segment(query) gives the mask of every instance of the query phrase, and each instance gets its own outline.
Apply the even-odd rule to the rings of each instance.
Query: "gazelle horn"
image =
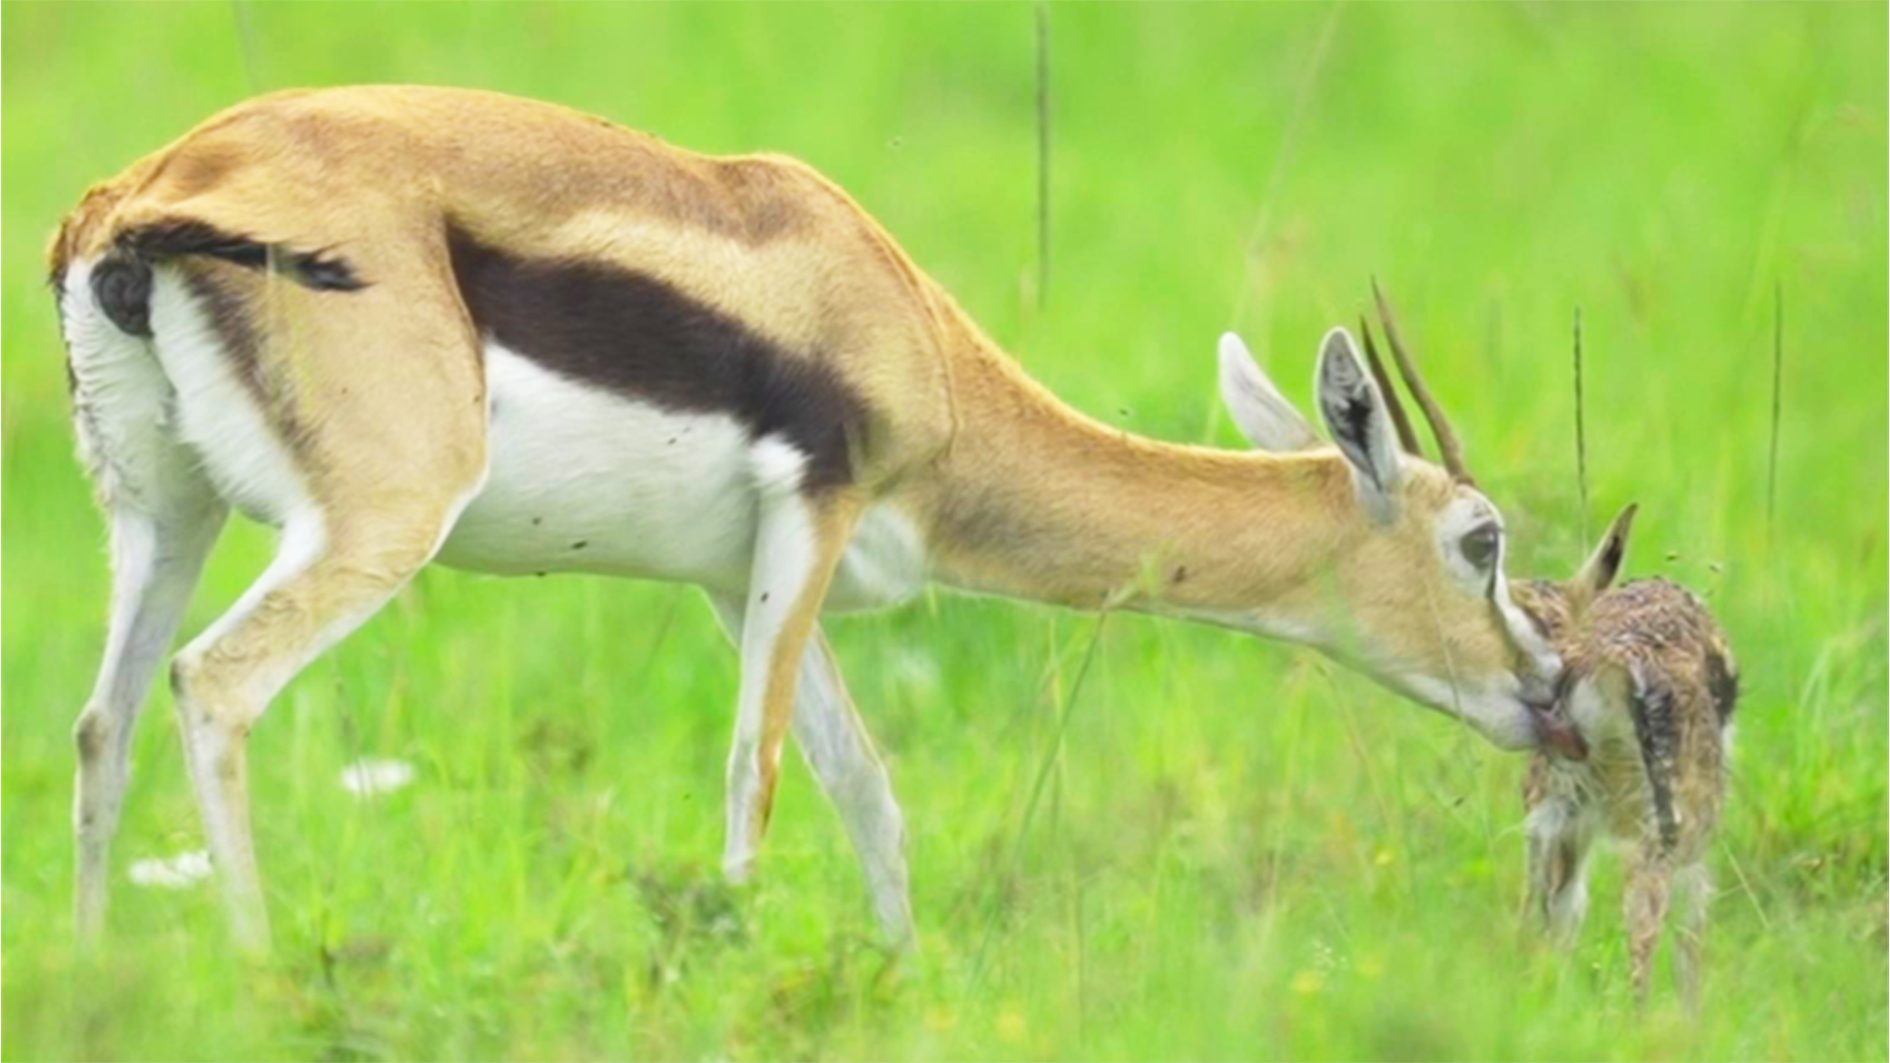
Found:
[[[1421,449],[1400,397],[1389,378],[1376,348],[1372,332],[1365,315],[1361,314],[1359,320],[1365,352],[1370,372],[1384,399],[1404,452],[1415,456],[1424,457]]]
[[[1374,277],[1372,283],[1373,293],[1388,343],[1401,375],[1413,398],[1424,413],[1439,451],[1443,466],[1457,481],[1473,486],[1475,482],[1464,461],[1462,446],[1444,413],[1429,392],[1404,348],[1389,303]]]

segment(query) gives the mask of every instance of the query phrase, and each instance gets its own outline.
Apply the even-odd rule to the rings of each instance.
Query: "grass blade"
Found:
[[[1074,676],[1051,742],[1037,771],[1007,866],[1000,881],[1007,881],[1015,875],[1020,865],[1031,827],[1054,768],[1059,760],[1070,721],[1086,678],[1091,668],[1107,624],[1109,613],[1105,610],[1100,616]],[[988,951],[997,922],[997,913],[994,909],[988,916],[973,965],[971,983],[974,988],[981,983],[986,966]]]
[[[1782,282],[1775,282],[1775,315],[1773,339],[1773,369],[1767,485],[1766,521],[1768,544],[1771,539],[1776,507],[1777,477],[1782,411],[1783,315]]]
[[[1050,153],[1051,131],[1049,73],[1049,5],[1041,0],[1036,6],[1036,36],[1038,164],[1038,279],[1036,296],[1038,308],[1042,308],[1046,301],[1050,266]]]
[[[1582,322],[1580,306],[1575,309],[1573,328],[1573,367],[1579,518],[1582,549],[1586,549],[1590,538],[1588,481],[1586,467],[1585,416],[1583,369]]]

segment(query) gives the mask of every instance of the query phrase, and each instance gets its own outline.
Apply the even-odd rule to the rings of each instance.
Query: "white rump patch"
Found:
[[[223,347],[206,307],[192,294],[176,268],[156,267],[149,309],[157,358],[176,394],[179,436],[199,455],[219,493],[252,519],[280,527],[294,516],[314,511],[313,503],[278,431],[234,370],[234,355]]]
[[[173,390],[152,352],[149,340],[124,333],[100,309],[90,283],[95,261],[75,262],[67,271],[61,296],[62,323],[72,376],[80,454],[105,500],[147,513],[162,505],[195,471],[178,468],[189,459],[174,444],[170,422]]]

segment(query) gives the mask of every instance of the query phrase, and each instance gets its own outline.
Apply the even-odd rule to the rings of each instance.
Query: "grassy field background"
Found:
[[[1512,1057],[1884,1059],[1886,1052],[1886,9],[1881,4],[1053,7],[1052,275],[1038,308],[1034,12],[1029,6],[255,5],[245,34],[229,4],[4,6],[4,1058]],[[908,813],[922,956],[887,970],[840,826],[796,761],[754,887],[719,918],[720,781],[737,669],[696,591],[574,578],[513,582],[433,571],[279,698],[252,741],[257,832],[279,955],[261,968],[232,957],[214,891],[135,888],[128,865],[201,846],[166,690],[147,707],[119,844],[110,957],[82,963],[69,933],[71,731],[102,646],[107,579],[103,529],[73,458],[59,343],[40,263],[46,235],[86,187],[257,88],[361,81],[471,84],[563,101],[702,150],[776,149],[804,157],[843,184],[1035,374],[1087,411],[1154,436],[1237,445],[1213,393],[1215,336],[1234,326],[1301,403],[1321,332],[1361,310],[1372,273],[1384,278],[1515,537],[1511,574],[1561,574],[1581,557],[1567,335],[1577,304],[1587,324],[1592,527],[1630,499],[1643,503],[1628,572],[1672,575],[1707,593],[1731,631],[1747,680],[1702,1012],[1680,1010],[1666,981],[1643,1016],[1630,1005],[1612,862],[1578,948],[1558,956],[1521,934],[1520,761],[1301,650],[1141,619],[1108,620],[1039,816],[1020,844],[1022,813],[1096,619],[946,595],[830,627]],[[229,531],[186,623],[197,631],[233,600],[269,556],[267,531]],[[1774,285],[1784,290],[1786,360],[1776,519],[1765,516]],[[337,775],[363,755],[412,762],[415,784],[372,801],[349,798]]]

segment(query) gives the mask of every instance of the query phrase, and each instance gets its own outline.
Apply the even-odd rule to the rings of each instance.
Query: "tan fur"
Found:
[[[487,244],[529,257],[590,258],[654,274],[793,350],[818,347],[832,357],[878,417],[860,478],[870,484],[891,468],[936,454],[950,433],[945,375],[930,303],[914,269],[885,233],[841,191],[800,162],[776,156],[706,157],[561,107],[479,91],[379,86],[275,93],[232,108],[90,192],[54,240],[52,268],[103,253],[119,232],[182,217],[292,248],[341,248],[367,281],[411,304],[438,298],[440,316],[465,317],[450,290],[413,291],[428,278],[447,280],[442,228],[448,217]],[[369,381],[372,370],[339,349],[321,351],[318,374],[337,380]],[[432,337],[429,348],[460,339]],[[550,182],[545,159],[558,160]]]
[[[1446,590],[1432,530],[1437,512],[1467,490],[1428,462],[1406,461],[1397,526],[1375,529],[1360,513],[1347,463],[1330,447],[1287,454],[1229,451],[1150,440],[1095,421],[1058,400],[967,323],[961,323],[951,350],[961,416],[953,447],[931,477],[916,479],[905,492],[925,521],[945,579],[973,589],[1087,609],[1114,602],[1152,611],[1256,609],[1333,631],[1333,641],[1372,640],[1380,651],[1439,675],[1478,676],[1512,666],[1511,650],[1490,622],[1486,603]]]
[[[185,260],[177,268],[239,308],[258,338],[251,385],[329,526],[323,555],[212,644],[180,661],[175,672],[186,726],[217,729],[214,763],[192,764],[207,814],[233,817],[242,846],[220,857],[243,919],[262,930],[261,898],[248,848],[242,738],[281,683],[398,589],[429,558],[485,467],[486,416],[480,345],[454,283],[445,236],[450,224],[514,256],[603,262],[659,278],[791,351],[817,351],[860,398],[867,418],[848,489],[814,497],[822,567],[797,604],[768,671],[757,832],[765,822],[800,665],[834,565],[867,504],[890,504],[919,526],[937,577],[977,590],[1089,609],[1113,603],[1268,630],[1292,630],[1379,673],[1401,670],[1451,684],[1519,673],[1518,651],[1488,602],[1449,584],[1436,539],[1438,513],[1475,492],[1424,461],[1405,460],[1394,525],[1374,528],[1360,509],[1349,465],[1330,447],[1286,455],[1228,452],[1142,440],[1079,415],[1022,373],[849,197],[806,165],[777,156],[704,157],[564,108],[484,92],[407,87],[363,87],[272,94],[230,109],[89,192],[53,240],[53,271],[102,256],[121,235],[155,224],[193,220],[273,246],[343,255],[367,286],[355,292],[318,291],[214,261]]]

